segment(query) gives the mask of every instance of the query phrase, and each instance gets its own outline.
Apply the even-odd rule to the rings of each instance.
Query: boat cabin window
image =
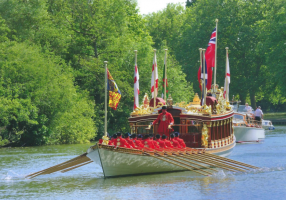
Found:
[[[240,115],[233,115],[234,120],[235,119],[239,119],[243,120],[244,118],[244,116]]]

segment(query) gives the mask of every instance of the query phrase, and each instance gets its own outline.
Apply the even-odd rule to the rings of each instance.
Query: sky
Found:
[[[167,7],[167,4],[170,3],[182,3],[180,4],[185,5],[186,0],[137,0],[139,9],[140,10],[140,14],[148,14],[154,12],[158,12],[156,11],[162,10]]]

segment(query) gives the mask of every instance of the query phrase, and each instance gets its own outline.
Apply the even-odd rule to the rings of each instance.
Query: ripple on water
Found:
[[[0,149],[0,199],[90,199],[94,198],[99,199],[207,199],[278,199],[285,196],[286,180],[286,157],[284,152],[286,152],[286,127],[282,128],[278,128],[273,132],[268,132],[264,143],[260,144],[237,145],[233,151],[229,158],[242,162],[261,167],[260,169],[253,169],[246,172],[231,172],[224,170],[220,170],[211,176],[205,177],[188,171],[175,173],[105,179],[100,168],[92,163],[77,169],[64,173],[57,172],[57,173],[39,176],[33,179],[26,179],[25,176],[29,174],[63,162],[83,153],[91,145],[64,145],[40,147]]]

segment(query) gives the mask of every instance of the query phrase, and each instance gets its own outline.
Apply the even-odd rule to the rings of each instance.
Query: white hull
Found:
[[[265,138],[265,130],[262,128],[249,127],[239,126],[235,126],[234,129],[234,134],[236,138],[236,142],[240,143],[245,142],[263,142]]]
[[[276,128],[271,124],[273,123],[269,120],[262,120],[262,128],[264,128],[266,130],[273,130]]]
[[[158,173],[174,172],[181,171],[186,171],[187,169],[181,167],[153,157],[146,155],[134,154],[123,152],[117,152],[110,149],[100,148],[94,146],[87,150],[87,157],[88,157],[97,164],[101,166],[105,177],[127,176],[130,175],[138,175]],[[215,149],[207,148],[205,152],[211,153],[222,156],[226,156],[230,154],[235,145],[235,141],[234,143]]]
[[[106,177],[125,176],[130,175],[147,174],[167,172],[186,171],[186,169],[161,160],[155,158],[150,156],[144,155],[135,155],[131,154],[112,151],[100,148],[93,151],[86,155],[97,164],[101,165],[103,170],[104,176]],[[97,159],[100,158],[100,161]]]
[[[271,126],[262,126],[262,128],[264,128],[266,130],[274,130],[275,128],[273,125]]]

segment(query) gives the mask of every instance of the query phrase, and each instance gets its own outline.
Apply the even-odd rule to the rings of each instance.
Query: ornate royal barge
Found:
[[[180,138],[183,139],[187,147],[204,152],[209,155],[214,154],[214,155],[225,156],[229,155],[236,143],[233,131],[233,122],[232,124],[233,111],[229,105],[228,101],[223,98],[223,89],[218,89],[217,92],[218,99],[211,97],[207,97],[206,106],[200,106],[200,99],[196,93],[193,102],[187,103],[184,102],[173,104],[171,96],[167,101],[167,111],[172,114],[175,123],[172,126],[173,130],[180,133]],[[131,175],[137,175],[168,172],[183,171],[190,170],[186,168],[186,162],[178,159],[177,157],[172,158],[171,163],[161,159],[155,158],[140,151],[130,149],[120,148],[115,149],[107,145],[95,145],[88,150],[86,156],[101,166],[105,177],[111,177]],[[154,121],[160,112],[162,107],[165,103],[163,99],[159,98],[156,99],[156,107],[154,108],[153,99],[149,100],[147,95],[145,94],[142,105],[132,112],[128,120],[130,125],[131,132],[137,134],[157,134],[158,124],[154,124],[150,130],[150,123]],[[200,159],[191,160],[198,164],[201,168],[208,167],[213,165]],[[171,155],[167,155],[169,160]],[[194,166],[199,167],[195,164]],[[177,162],[182,162],[181,164]]]

